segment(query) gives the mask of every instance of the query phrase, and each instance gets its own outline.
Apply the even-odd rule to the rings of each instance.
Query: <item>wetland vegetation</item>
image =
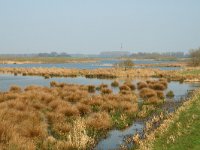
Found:
[[[23,87],[16,85],[11,86],[9,90],[0,92],[0,117],[2,121],[0,124],[1,149],[93,149],[98,149],[109,145],[104,145],[102,139],[106,140],[113,130],[123,131],[133,127],[134,122],[143,122],[141,134],[136,131],[142,126],[138,126],[134,132],[130,134],[127,144],[115,145],[115,148],[127,149],[132,147],[141,149],[146,146],[145,142],[153,132],[157,132],[164,121],[168,118],[171,111],[174,112],[183,103],[175,101],[177,94],[169,87],[173,81],[177,81],[183,84],[190,82],[199,81],[199,71],[198,67],[193,67],[185,66],[180,70],[163,70],[152,68],[135,68],[133,63],[128,60],[118,66],[111,68],[87,69],[47,68],[0,68],[1,74],[12,74],[16,77],[21,76],[21,77],[38,76],[44,77],[43,81],[47,80],[50,81],[49,86],[27,85]],[[55,77],[60,78],[69,78],[73,79],[82,78],[88,79],[87,84],[79,84],[60,82],[54,81]],[[105,79],[110,81],[107,83],[91,84],[89,79],[100,80]],[[162,146],[159,141],[155,146]],[[184,94],[187,94],[187,88]]]

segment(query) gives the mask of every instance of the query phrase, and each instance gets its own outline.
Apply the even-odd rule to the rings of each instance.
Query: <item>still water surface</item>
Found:
[[[4,67],[19,68],[33,68],[33,67],[37,68],[41,67],[48,68],[69,68],[86,69],[90,69],[105,68],[109,68],[113,67],[113,65],[120,62],[122,60],[102,60],[97,62],[79,63],[69,63],[51,64],[0,64],[0,67]],[[148,60],[134,60],[134,62],[136,65],[139,64],[156,64],[171,63],[175,61],[166,61]],[[162,70],[177,70],[181,68],[179,67],[160,67],[154,66],[150,68],[158,68]]]

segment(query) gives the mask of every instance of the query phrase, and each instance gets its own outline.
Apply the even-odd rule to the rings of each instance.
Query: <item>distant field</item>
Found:
[[[182,74],[187,75],[199,75],[200,73],[200,69],[195,69],[191,70],[187,70],[182,72]]]
[[[93,62],[99,60],[96,58],[78,58],[72,57],[74,58],[68,57],[0,57],[0,63],[12,63],[10,64],[17,63],[60,63],[77,62]]]

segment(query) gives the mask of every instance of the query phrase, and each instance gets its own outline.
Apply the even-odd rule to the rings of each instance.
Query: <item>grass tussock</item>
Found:
[[[154,111],[157,105],[162,102],[165,96],[163,93],[167,86],[166,81],[164,80],[149,80],[149,81],[137,83],[137,87],[141,86],[138,91],[134,92],[135,85],[130,82],[126,82],[119,87],[120,93],[113,93],[106,84],[101,84],[99,87],[100,92],[92,93],[97,88],[92,85],[81,85],[52,82],[50,84],[50,88],[37,86],[28,86],[23,90],[19,90],[15,87],[8,91],[0,93],[0,117],[3,122],[2,123],[12,129],[11,132],[0,126],[0,135],[4,136],[6,139],[2,146],[0,143],[0,149],[6,147],[8,150],[8,145],[12,145],[13,143],[21,149],[48,149],[49,145],[53,149],[87,149],[90,144],[94,142],[93,138],[98,139],[107,133],[111,128],[123,129],[132,124],[132,122],[135,117],[139,117],[143,118],[146,117]],[[138,105],[138,95],[144,100],[140,109]],[[25,143],[25,147],[22,147],[21,143]],[[76,124],[77,122],[81,125],[80,126]],[[16,137],[19,139],[16,142]]]
[[[10,92],[18,93],[22,92],[22,91],[21,87],[17,86],[18,85],[14,85],[10,87]]]
[[[119,87],[120,91],[131,91],[131,88],[130,87],[126,85],[123,85]]]
[[[170,90],[170,91],[167,92],[166,97],[169,98],[173,98],[174,96],[174,92]]]
[[[107,88],[102,88],[101,90],[101,94],[104,94],[102,95],[107,94],[111,94],[112,92],[112,90]]]
[[[132,91],[136,89],[136,86],[130,82],[125,82],[124,85],[127,85]]]
[[[13,88],[7,92],[0,92],[0,117],[2,121],[0,124],[0,133],[1,137],[5,142],[0,143],[0,149],[9,149],[8,145],[14,145],[19,149],[48,149],[49,145],[53,149],[67,149],[71,148],[78,149],[86,149],[94,141],[93,136],[97,139],[108,132],[111,128],[125,128],[131,121],[139,109],[138,108],[137,97],[128,86],[130,92],[126,95],[120,94],[113,94],[111,90],[105,85],[101,85],[104,94],[94,93],[91,94],[88,90],[88,86],[62,83],[51,82],[50,87],[33,86],[29,86],[19,92],[18,88]],[[82,126],[80,127],[75,123],[79,122]],[[120,110],[120,114],[116,113]],[[3,128],[4,125],[8,128]]]
[[[115,80],[115,82],[114,80],[111,84],[112,87],[118,87],[119,86],[119,82]]]
[[[111,128],[112,126],[112,122],[110,116],[105,112],[98,112],[100,113],[95,113],[93,114],[89,117],[88,118],[86,122],[88,123],[86,123],[88,127],[91,127],[97,130],[107,130]]]
[[[147,88],[143,88],[140,92],[140,97],[146,99],[153,97],[156,97],[157,95],[157,94],[153,89]]]
[[[148,86],[146,82],[138,82],[137,84],[137,88],[140,90],[144,88],[147,88]]]
[[[94,93],[96,89],[97,88],[93,85],[88,85],[88,92],[90,93]]]

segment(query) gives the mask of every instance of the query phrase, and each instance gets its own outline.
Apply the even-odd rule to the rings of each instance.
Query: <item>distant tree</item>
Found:
[[[134,62],[132,60],[128,59],[126,60],[125,60],[116,64],[115,63],[115,67],[124,68],[126,70],[134,67]]]
[[[193,50],[190,51],[190,65],[193,66],[200,66],[200,48]]]

